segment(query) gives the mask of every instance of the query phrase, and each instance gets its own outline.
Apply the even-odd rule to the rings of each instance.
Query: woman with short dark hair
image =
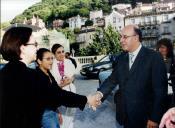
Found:
[[[173,50],[173,46],[171,40],[166,38],[164,38],[160,39],[157,43],[157,51],[159,51],[162,56],[166,66],[167,72],[169,76],[169,78],[168,79],[172,82],[170,83],[169,83],[172,87],[174,95],[175,95],[175,60]],[[175,103],[175,96],[174,99],[171,99],[172,101],[169,102],[174,102],[174,103],[170,103],[170,104],[174,104]]]
[[[47,80],[42,79],[42,77],[39,73],[34,70],[27,67],[27,65],[36,59],[37,44],[35,39],[32,33],[32,29],[25,27],[13,27],[6,31],[3,37],[1,46],[0,47],[0,51],[2,55],[5,60],[9,61],[1,71],[0,69],[0,128],[41,128],[41,118],[43,113],[46,108],[56,108],[61,105],[64,105],[70,107],[78,107],[83,110],[87,102],[93,106],[97,106],[97,102],[95,96],[88,96],[90,97],[83,96],[69,92],[63,90],[57,86],[50,86],[47,84]],[[63,101],[59,99],[63,98],[63,96],[66,100]]]

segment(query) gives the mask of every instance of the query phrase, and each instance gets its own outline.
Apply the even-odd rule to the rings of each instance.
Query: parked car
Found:
[[[0,66],[0,71],[5,65],[5,63],[1,63]]]
[[[114,55],[116,56],[112,56],[113,60],[112,58],[113,61],[112,65],[113,64],[111,68],[107,70],[103,71],[100,71],[99,74],[98,78],[99,82],[99,88],[103,82],[111,75],[113,68],[115,64],[116,62],[117,64],[117,59],[118,55]],[[119,88],[120,87],[116,85],[116,86],[111,92],[109,97],[113,97],[112,98],[108,98],[107,100],[112,103],[113,103],[114,99],[114,96]],[[113,100],[108,100],[111,99]]]
[[[112,68],[110,69],[105,71],[101,71],[99,74],[98,81],[99,79],[99,88],[101,84],[109,77],[112,72]],[[116,85],[116,86],[111,92],[107,99],[110,103],[114,103],[114,96],[117,91],[119,88],[120,87]]]
[[[100,71],[104,71],[112,68],[112,64],[113,60],[112,61],[113,57],[110,55],[108,55],[102,58],[102,59],[95,63],[84,65],[83,64],[81,71],[80,69],[80,74],[87,77],[96,78],[98,77]]]
[[[106,79],[109,77],[112,72],[112,67],[111,69],[104,71],[99,72],[98,81],[99,79],[99,85],[103,83],[105,80]]]

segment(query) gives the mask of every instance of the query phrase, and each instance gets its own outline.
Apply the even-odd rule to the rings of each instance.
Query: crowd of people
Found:
[[[77,66],[75,59],[71,58],[69,52],[65,53],[64,48],[61,44],[57,43],[52,46],[51,50],[44,48],[37,48],[38,43],[36,41],[31,29],[27,27],[12,27],[4,34],[0,48],[0,52],[5,60],[9,61],[0,72],[0,128],[6,128],[14,127],[21,128],[73,128],[73,120],[76,108],[83,110],[87,103],[94,110],[104,101],[116,85],[119,85],[118,95],[115,95],[116,105],[116,120],[125,128],[165,128],[175,128],[175,99],[173,94],[171,102],[168,99],[168,86],[169,84],[175,94],[175,61],[173,51],[173,46],[171,40],[163,38],[157,42],[156,50],[148,49],[142,45],[142,32],[136,25],[129,25],[124,27],[121,31],[120,43],[123,50],[114,64],[112,73],[101,85],[94,94],[91,94],[87,96],[76,94],[76,88],[74,84],[74,77]],[[32,69],[27,67],[32,61],[36,61],[37,65],[36,69]]]
[[[53,118],[49,118],[53,115],[51,111],[55,112],[58,107],[62,105],[69,107],[76,107],[83,110],[87,102],[90,106],[96,107],[100,103],[94,95],[90,95],[86,96],[76,94],[72,92],[64,90],[60,87],[54,77],[50,71],[53,61],[51,53],[46,49],[42,49],[37,51],[37,43],[32,33],[32,29],[25,27],[13,27],[6,31],[3,37],[0,49],[2,55],[5,60],[9,61],[5,66],[0,72],[0,128],[8,128],[12,127],[19,128],[31,128],[52,127],[52,122],[58,128],[60,127],[59,122],[54,122],[56,121],[55,116]],[[39,66],[35,69],[31,69],[26,66],[33,61],[36,60],[36,52],[37,54],[37,62]],[[48,115],[46,114],[48,110]],[[64,85],[64,79],[63,82]]]

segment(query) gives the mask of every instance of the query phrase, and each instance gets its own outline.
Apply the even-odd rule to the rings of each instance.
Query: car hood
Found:
[[[100,62],[92,64],[87,64],[82,66],[82,68],[92,67],[96,67],[106,64],[111,63],[108,61],[104,61],[106,62]]]

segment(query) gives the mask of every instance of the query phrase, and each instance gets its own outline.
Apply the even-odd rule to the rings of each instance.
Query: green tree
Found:
[[[19,15],[15,17],[11,22],[11,24],[18,23],[23,23],[24,19],[25,19],[25,15]]]
[[[105,29],[103,33],[104,33],[103,36],[103,44],[106,49],[107,54],[112,53],[110,54],[115,54],[120,52],[121,51],[120,40],[119,33],[115,30],[113,28],[110,24],[107,28],[108,29]]]
[[[95,35],[94,33],[94,38],[92,43],[89,44],[91,45],[88,45],[86,49],[80,49],[81,53],[80,51],[79,54],[82,55],[86,54],[87,56],[89,55],[93,55],[110,54],[116,54],[122,51],[119,41],[119,33],[115,30],[113,29],[111,25],[109,25],[106,30],[101,29],[97,29]]]
[[[74,28],[74,33],[79,33],[80,32],[80,28]]]
[[[75,41],[75,35],[73,31],[68,28],[64,28],[66,29],[59,29],[58,31],[63,33],[68,40],[69,38],[70,43],[74,43]]]
[[[93,25],[93,21],[88,19],[87,21],[86,19],[85,26],[92,26]]]
[[[84,17],[88,17],[90,12],[89,11],[87,8],[82,8],[79,10],[79,14]]]
[[[51,14],[52,14],[52,11],[48,8],[46,8],[35,12],[35,15],[39,16],[42,20],[43,19],[44,22],[46,22]]]
[[[11,25],[10,22],[4,22],[2,23],[1,24],[0,29],[3,29],[9,27]]]
[[[68,23],[65,21],[64,20],[62,28],[64,29],[65,28],[69,27],[69,23]]]

